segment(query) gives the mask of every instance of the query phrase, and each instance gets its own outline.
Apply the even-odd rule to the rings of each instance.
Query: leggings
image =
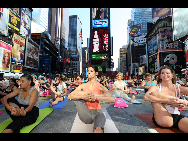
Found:
[[[20,132],[20,128],[21,129],[24,127],[32,124],[35,123],[39,115],[39,108],[34,106],[33,105],[33,109],[30,112],[26,113],[26,116],[17,116],[19,117],[11,115],[11,112],[5,108],[7,113],[8,113],[13,121],[13,122],[9,124],[6,128],[7,129],[12,129],[14,133],[18,133]],[[18,108],[24,107],[25,110],[28,106],[29,105],[25,105],[19,104],[17,100],[13,99],[9,100],[6,102],[10,102],[14,103],[20,107]]]
[[[115,89],[114,90],[116,98],[122,98],[126,100],[128,98],[129,98],[127,94],[126,95],[123,91]]]
[[[95,130],[96,127],[102,127],[100,128],[104,129],[104,127],[106,120],[104,115],[101,109],[88,109],[88,108],[84,100],[75,100],[75,102],[79,118],[80,118],[80,120],[86,124],[92,124],[94,121],[94,126],[93,130]]]

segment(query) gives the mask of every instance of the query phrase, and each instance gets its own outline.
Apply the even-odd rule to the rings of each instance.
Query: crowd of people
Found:
[[[104,125],[106,120],[101,108],[100,102],[115,103],[115,97],[124,99],[132,103],[136,99],[134,94],[131,98],[127,95],[132,91],[132,87],[144,89],[145,93],[144,100],[151,102],[153,109],[153,121],[157,126],[164,127],[175,127],[184,132],[188,132],[188,128],[184,127],[188,125],[188,119],[184,116],[180,114],[177,107],[182,108],[188,105],[188,102],[181,99],[180,92],[188,95],[188,88],[183,86],[188,86],[188,79],[183,80],[183,81],[176,77],[174,70],[167,66],[161,67],[158,73],[153,77],[150,73],[146,73],[144,79],[139,79],[129,77],[127,81],[123,76],[123,73],[119,72],[116,76],[116,78],[110,78],[104,74],[100,77],[97,78],[98,74],[98,67],[93,65],[88,66],[87,78],[80,75],[75,78],[68,78],[64,75],[60,74],[56,77],[51,79],[46,77],[40,78],[33,74],[28,74],[22,75],[20,79],[9,78],[9,85],[4,86],[0,86],[0,104],[2,103],[5,107],[7,113],[9,114],[13,121],[2,133],[8,133],[19,132],[20,129],[35,122],[39,115],[39,98],[44,92],[48,91],[51,97],[49,100],[49,107],[57,104],[65,99],[66,95],[68,99],[76,101],[75,102],[78,114],[81,121],[87,124],[94,123],[93,133],[100,133],[104,132]],[[188,99],[187,95],[184,97]]]

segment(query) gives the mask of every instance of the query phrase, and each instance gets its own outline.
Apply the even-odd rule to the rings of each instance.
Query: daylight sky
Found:
[[[111,19],[111,36],[113,36],[113,55],[112,57],[114,61],[114,71],[118,66],[119,48],[123,47],[122,46],[127,44],[127,22],[131,17],[131,8],[112,8],[110,9]],[[82,29],[83,43],[82,47],[87,47],[87,38],[89,38],[90,30],[90,8],[69,8],[69,15],[78,15],[78,16],[82,23]]]

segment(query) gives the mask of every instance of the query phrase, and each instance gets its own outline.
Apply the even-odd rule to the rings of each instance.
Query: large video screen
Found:
[[[94,8],[92,9],[93,13],[92,11],[93,16],[93,20],[104,19],[108,19],[108,8]]]
[[[92,35],[92,40],[93,38],[92,45],[92,53],[108,53],[108,29],[106,28],[93,28]]]

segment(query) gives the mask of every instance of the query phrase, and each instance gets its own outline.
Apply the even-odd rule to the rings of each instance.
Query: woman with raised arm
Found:
[[[2,104],[5,106],[6,110],[6,111],[10,116],[12,118],[13,122],[8,125],[5,130],[2,131],[2,133],[19,133],[20,129],[21,129],[24,127],[34,123],[37,119],[39,115],[39,96],[38,91],[34,88],[33,87],[35,84],[31,75],[27,74],[28,75],[23,75],[20,79],[20,87],[9,94],[8,94],[1,99]],[[17,96],[18,94],[18,99],[9,99],[16,96]]]
[[[188,101],[180,99],[180,93],[184,93],[184,95],[188,95],[188,88],[180,85],[176,84],[176,78],[175,71],[171,68],[167,66],[165,66],[160,68],[158,72],[158,76],[157,85],[152,85],[148,90],[144,97],[145,102],[146,101],[150,101],[153,108],[153,123],[158,126],[161,127],[166,127],[171,128],[169,127],[174,127],[182,131],[188,133],[188,118],[187,118],[178,111],[178,107],[181,108],[188,105]]]
[[[106,120],[104,115],[101,109],[100,101],[108,103],[113,103],[115,102],[115,98],[113,96],[113,88],[109,89],[109,90],[104,86],[97,82],[96,77],[98,74],[98,67],[93,65],[90,65],[88,68],[87,74],[89,79],[89,82],[79,85],[73,92],[69,94],[68,99],[75,100],[75,102],[79,118],[80,118],[80,120],[86,124],[92,124],[94,121],[94,133],[103,133],[104,131],[104,125]]]

